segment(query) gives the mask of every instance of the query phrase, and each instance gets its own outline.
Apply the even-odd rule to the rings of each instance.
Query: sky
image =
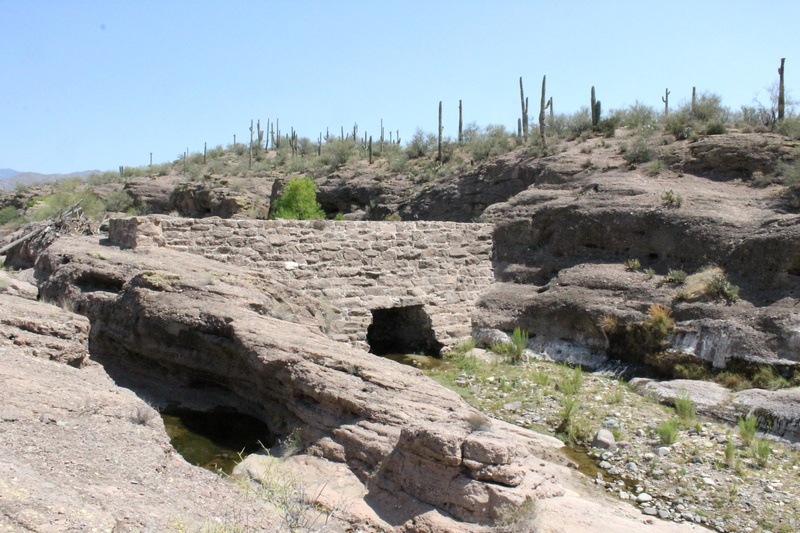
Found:
[[[768,103],[768,87],[776,81],[780,58],[786,57],[786,89],[792,97],[800,94],[800,35],[795,26],[800,17],[800,2],[793,0],[707,0],[656,2],[644,0],[592,0],[462,1],[410,0],[332,1],[276,0],[226,2],[166,0],[0,0],[0,167],[47,174],[146,165],[175,160],[186,150],[192,151],[249,139],[250,120],[279,120],[283,133],[293,127],[301,137],[316,139],[321,132],[352,131],[353,124],[377,138],[382,124],[408,141],[416,129],[436,132],[439,100],[443,102],[444,136],[457,136],[459,101],[463,102],[464,123],[500,124],[515,130],[520,111],[519,76],[523,79],[533,118],[537,116],[542,76],[547,75],[547,96],[553,98],[556,113],[572,113],[589,104],[592,85],[604,110],[624,108],[638,101],[660,110],[665,89],[669,88],[671,109],[690,99],[692,87],[721,96],[723,105],[736,109],[757,99]]]

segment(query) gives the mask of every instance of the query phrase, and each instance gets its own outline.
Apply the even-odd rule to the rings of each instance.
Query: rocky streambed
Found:
[[[674,408],[642,396],[624,382],[598,374],[584,373],[568,366],[545,362],[533,362],[520,366],[500,363],[479,350],[452,357],[453,367],[440,366],[427,372],[430,376],[456,391],[486,414],[520,426],[559,436],[566,441],[586,445],[589,456],[601,472],[584,480],[639,509],[644,515],[680,523],[691,523],[726,532],[797,531],[800,520],[800,450],[796,444],[763,433],[752,437],[743,436],[736,424],[727,424],[703,415],[680,420]],[[660,437],[663,425],[670,420],[678,421],[670,443]],[[610,440],[594,440],[600,430],[605,430]],[[691,389],[688,383],[677,383],[673,391]],[[579,461],[574,461],[573,468],[583,468]]]

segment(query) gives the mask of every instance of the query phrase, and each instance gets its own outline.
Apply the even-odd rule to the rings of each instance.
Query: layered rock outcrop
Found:
[[[377,513],[401,530],[419,530],[423,523],[431,531],[475,530],[469,523],[489,523],[504,506],[521,504],[527,498],[579,498],[567,469],[549,462],[560,442],[495,420],[489,430],[470,421],[477,413],[458,397],[413,369],[328,339],[316,328],[268,317],[282,291],[234,266],[169,249],[152,246],[123,249],[86,237],[59,239],[36,262],[43,297],[67,300],[91,320],[90,351],[118,383],[133,387],[158,402],[215,401],[262,418],[280,435],[298,429],[307,453],[349,466],[377,503]],[[380,506],[402,496],[433,507],[423,519],[418,512],[398,517]],[[596,518],[636,524],[635,513],[616,510]],[[314,324],[313,312],[306,313],[307,322]],[[447,514],[462,522],[448,522]]]

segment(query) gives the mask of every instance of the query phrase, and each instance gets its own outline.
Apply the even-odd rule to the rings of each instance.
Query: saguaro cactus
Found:
[[[592,86],[591,91],[591,115],[592,127],[595,131],[599,128],[599,124],[601,112],[601,104],[599,100],[596,100],[595,93],[595,88],[596,87]]]
[[[777,119],[780,121],[784,119],[785,103],[784,71],[785,58],[781,58],[781,65],[778,70],[779,76],[779,86],[778,101],[777,105],[778,107],[777,112],[778,114]]]
[[[521,121],[521,125],[523,140],[527,142],[528,130],[528,100],[524,97],[523,83],[522,76],[519,80],[520,88],[520,93],[522,116]]]
[[[442,101],[439,102],[438,119],[438,160],[440,163],[443,161],[442,156],[442,134],[443,130],[442,121]]]
[[[462,105],[462,100],[459,100],[459,112],[458,135],[458,143],[461,144],[463,143],[463,127],[462,129],[463,124]]]
[[[667,89],[665,89],[665,95],[666,96],[662,97],[662,101],[665,105],[665,109],[664,113],[665,117],[667,117],[669,113],[669,105],[668,100],[670,92],[667,87]]]
[[[545,122],[545,110],[552,105],[552,97],[547,103],[545,102],[546,86],[546,76],[547,75],[543,76],[540,106],[539,120],[539,124],[540,136],[543,149],[547,150],[546,149]]]
[[[692,88],[691,109],[691,113],[693,117],[695,116],[696,104],[696,87]]]

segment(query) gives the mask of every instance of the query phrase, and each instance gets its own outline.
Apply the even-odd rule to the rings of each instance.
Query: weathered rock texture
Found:
[[[490,225],[437,222],[409,222],[271,221],[204,219],[200,220],[163,217],[136,217],[110,221],[110,240],[129,246],[158,244],[251,269],[292,290],[301,291],[318,302],[318,307],[327,308],[326,329],[333,339],[366,345],[368,328],[373,322],[373,310],[420,307],[429,317],[432,330],[438,343],[447,344],[469,334],[469,316],[479,295],[493,280],[491,261],[492,243]]]
[[[261,418],[279,435],[299,428],[307,452],[348,466],[368,489],[382,518],[403,531],[417,531],[426,523],[440,524],[430,531],[464,531],[475,529],[466,523],[487,523],[506,505],[518,505],[528,497],[550,499],[565,495],[576,497],[567,469],[545,460],[556,455],[557,440],[496,421],[489,432],[476,430],[473,420],[477,413],[454,393],[436,384],[418,371],[331,340],[312,328],[265,316],[281,292],[239,268],[167,248],[149,247],[124,250],[88,237],[59,239],[36,263],[43,297],[67,299],[92,322],[90,351],[117,381],[146,391],[157,402],[215,399]],[[437,518],[394,514],[382,507],[393,495],[408,497],[434,507]],[[459,526],[438,511],[465,522]],[[622,522],[637,521],[629,514]]]
[[[229,523],[234,511],[239,522],[270,531],[283,531],[275,512],[210,472],[189,465],[173,450],[158,414],[130,391],[116,386],[100,365],[87,360],[88,319],[45,303],[0,295],[0,530],[49,532],[78,531],[197,531]]]
[[[798,339],[800,316],[796,307],[800,290],[800,218],[779,208],[776,188],[757,189],[735,179],[774,167],[797,143],[760,140],[752,136],[727,136],[671,147],[675,167],[687,173],[664,169],[656,176],[628,167],[615,145],[595,140],[588,149],[594,164],[577,173],[556,171],[571,157],[567,154],[544,158],[562,178],[538,182],[507,201],[487,207],[480,220],[495,224],[494,240],[496,285],[483,296],[475,320],[476,328],[491,328],[509,331],[518,326],[528,330],[539,346],[560,345],[565,353],[595,353],[599,362],[607,355],[622,356],[627,347],[614,342],[624,337],[609,335],[602,323],[624,325],[644,321],[650,306],[657,303],[668,307],[678,324],[669,340],[671,348],[694,356],[716,368],[725,368],[731,360],[791,367],[799,362]],[[731,303],[664,281],[670,270],[683,270],[691,276],[714,266],[723,270],[730,282],[740,288],[738,301]],[[680,207],[663,199],[667,190],[683,199]],[[640,270],[628,271],[624,263],[631,258],[641,262]],[[710,165],[718,170],[711,181],[705,174]]]

